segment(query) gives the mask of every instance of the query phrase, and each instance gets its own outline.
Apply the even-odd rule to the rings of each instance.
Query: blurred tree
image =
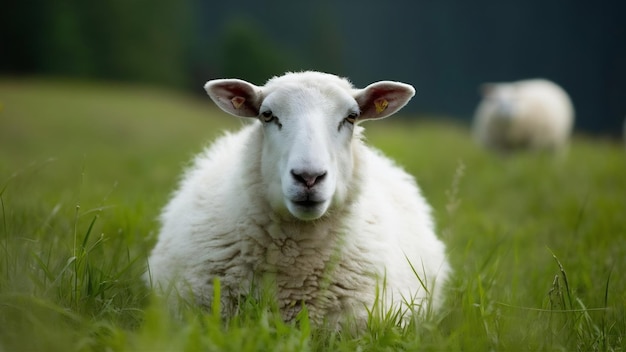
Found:
[[[237,19],[229,22],[225,28],[218,46],[218,63],[221,73],[226,77],[235,77],[247,80],[255,84],[261,85],[270,78],[288,71],[300,70],[303,68],[300,60],[291,52],[281,48],[264,33],[259,26],[254,25],[252,21],[244,19]]]
[[[186,80],[186,61],[189,54],[191,25],[186,20],[191,10],[187,1],[154,0],[137,0],[133,1],[119,0],[109,0],[104,2],[93,2],[85,11],[92,24],[89,29],[99,63],[100,73],[112,78],[147,82],[173,84],[179,86],[184,85]]]
[[[313,12],[312,30],[313,36],[310,45],[310,49],[312,60],[312,65],[318,70],[329,72],[343,72],[345,71],[343,50],[346,46],[342,39],[342,33],[339,27],[341,22],[337,17],[337,12],[333,10],[333,4],[328,0],[314,2],[316,3]]]
[[[46,19],[47,2],[44,0],[31,0],[29,1],[9,1],[3,2],[0,12],[0,72],[21,73],[34,72],[39,69],[37,62],[45,38],[42,34],[43,24]]]
[[[62,0],[56,1],[29,0],[25,1],[11,1],[7,6],[8,11],[0,12],[0,50],[0,73],[38,73],[159,83],[178,86],[184,85],[187,78],[187,63],[191,38],[189,34],[191,28],[187,19],[190,11],[189,0],[176,1],[166,0],[137,0],[133,1],[119,0],[88,2],[80,0]]]
[[[45,3],[45,14],[43,23],[39,24],[46,33],[45,40],[40,43],[37,65],[42,72],[52,74],[59,74],[71,76],[92,76],[96,74],[97,64],[94,55],[94,46],[90,44],[88,34],[85,30],[89,23],[82,12],[80,0],[66,0],[55,2]]]

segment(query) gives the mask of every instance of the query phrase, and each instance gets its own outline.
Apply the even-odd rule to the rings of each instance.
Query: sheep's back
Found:
[[[568,96],[563,89],[551,82],[544,80],[532,80],[520,83],[520,105],[522,109],[521,114],[525,115],[521,120],[526,121],[534,127],[534,131],[538,136],[539,141],[536,143],[562,143],[569,135],[573,126],[573,106]],[[541,133],[546,133],[542,137]]]

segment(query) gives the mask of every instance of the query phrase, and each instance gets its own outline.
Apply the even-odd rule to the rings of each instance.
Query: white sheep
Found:
[[[476,110],[473,123],[474,138],[481,144],[490,149],[505,152],[519,149],[550,150],[561,153],[566,149],[572,131],[574,119],[574,110],[571,102],[566,92],[555,83],[542,79],[533,79],[507,83],[489,83],[481,86],[483,98]]]
[[[415,93],[411,85],[383,80],[357,90],[345,79],[329,74],[309,71],[274,77],[261,87],[236,79],[211,80],[204,86],[208,94],[221,109],[235,116],[251,118],[252,122],[237,133],[224,135],[196,159],[161,216],[162,228],[156,245],[149,259],[149,280],[161,290],[173,286],[176,292],[202,306],[211,306],[214,278],[220,279],[222,308],[225,315],[232,314],[240,297],[257,293],[255,283],[270,282],[274,289],[283,319],[292,321],[305,303],[312,323],[318,324],[324,321],[340,323],[348,316],[363,324],[375,301],[377,287],[386,293],[379,306],[398,308],[405,302],[424,309],[434,309],[441,304],[442,286],[449,272],[444,245],[435,235],[431,211],[411,176],[362,141],[360,122],[387,117],[402,108]]]

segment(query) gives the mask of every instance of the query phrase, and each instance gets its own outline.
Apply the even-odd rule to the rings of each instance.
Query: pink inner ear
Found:
[[[246,99],[240,96],[236,96],[232,98],[231,97],[231,102],[234,108],[238,110],[242,106]]]
[[[398,82],[382,81],[370,85],[360,91],[355,97],[361,110],[360,120],[377,119],[386,117],[392,115],[404,106],[411,98],[414,94],[414,89],[409,85]]]

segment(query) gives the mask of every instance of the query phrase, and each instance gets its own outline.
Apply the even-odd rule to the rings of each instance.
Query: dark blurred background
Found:
[[[418,93],[406,110],[418,115],[443,116],[469,120],[479,99],[478,85],[488,81],[505,81],[541,77],[555,81],[571,94],[577,113],[576,129],[581,132],[618,136],[626,111],[626,1],[541,0],[507,1],[496,0],[380,1],[330,1],[300,2],[285,0],[252,1],[148,0],[116,0],[96,1],[74,0],[9,0],[3,4],[0,14],[0,76],[42,75],[155,84],[203,94],[202,86],[207,79],[238,77],[260,85],[270,77],[288,70],[316,69],[348,77],[358,86],[385,79],[404,81],[415,86]]]

